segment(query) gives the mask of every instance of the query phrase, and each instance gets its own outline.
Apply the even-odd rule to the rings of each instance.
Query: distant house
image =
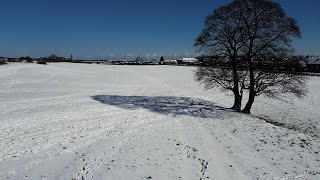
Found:
[[[109,61],[109,64],[116,65],[125,65],[125,62],[127,61],[121,60],[113,60]]]
[[[127,65],[142,65],[143,63],[143,62],[135,60],[136,61],[125,61],[124,64]]]
[[[178,59],[177,62],[178,64],[193,65],[199,65],[199,60],[195,58],[181,58],[183,59]]]
[[[320,57],[310,57],[308,60],[307,65],[306,63],[307,67],[307,70],[311,72],[320,72]]]
[[[145,65],[158,65],[158,63],[154,60],[150,60],[152,61],[146,61],[141,64]]]
[[[204,57],[200,60],[199,60],[202,66],[228,66],[229,62],[230,61],[228,57],[218,56],[206,56]]]
[[[8,62],[19,62],[20,61],[19,58],[8,58]]]
[[[164,60],[163,64],[166,65],[172,65],[177,64],[177,60],[173,60],[169,59],[168,60]]]

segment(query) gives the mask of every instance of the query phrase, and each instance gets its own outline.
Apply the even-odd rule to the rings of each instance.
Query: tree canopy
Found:
[[[195,74],[197,80],[205,84],[207,88],[218,85],[225,90],[230,90],[234,93],[235,99],[233,109],[240,111],[243,91],[247,90],[249,94],[249,100],[242,112],[249,113],[256,95],[264,94],[270,97],[276,97],[281,93],[291,93],[298,97],[303,97],[306,93],[305,88],[306,77],[278,72],[269,72],[264,69],[258,69],[256,65],[258,61],[269,61],[273,56],[287,58],[288,54],[293,51],[292,45],[292,39],[301,37],[300,29],[295,19],[287,16],[281,5],[269,0],[235,0],[230,3],[220,7],[212,12],[205,20],[204,27],[200,35],[196,38],[195,45],[199,51],[207,55],[222,57],[227,57],[231,65],[231,69],[218,70],[210,67],[200,67]]]

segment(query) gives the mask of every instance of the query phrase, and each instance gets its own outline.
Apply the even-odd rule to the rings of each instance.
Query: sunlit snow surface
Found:
[[[226,109],[232,105],[232,96],[223,94],[217,89],[206,91],[193,80],[194,67],[166,66],[119,66],[59,63],[46,65],[28,64],[12,64],[0,66],[0,179],[155,179],[159,180],[170,179],[203,179],[320,179],[320,77],[311,77],[309,85],[310,95],[304,99],[290,99],[286,102],[260,97],[256,99],[251,115],[238,114]]]

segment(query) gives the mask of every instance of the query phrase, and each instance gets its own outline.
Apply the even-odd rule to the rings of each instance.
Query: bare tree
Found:
[[[197,80],[206,84],[211,84],[206,87],[212,87],[215,85],[219,85],[225,90],[231,90],[234,94],[234,104],[232,108],[237,111],[241,111],[241,105],[242,99],[241,86],[239,83],[239,77],[237,68],[238,60],[239,53],[241,49],[246,43],[244,33],[241,26],[240,21],[233,17],[237,14],[237,9],[235,9],[233,5],[229,4],[230,5],[223,6],[215,10],[206,18],[203,31],[201,33],[197,38],[195,44],[196,47],[207,55],[222,56],[227,56],[230,60],[231,68],[230,72],[222,69],[218,70],[208,67],[207,69],[202,67],[198,69],[197,73],[195,75]],[[211,76],[207,78],[201,77],[202,76]],[[214,75],[209,75],[211,71]]]
[[[203,31],[196,40],[195,46],[206,53],[221,54],[227,55],[232,60],[233,82],[233,87],[225,86],[225,83],[220,83],[231,80],[223,75],[212,70],[213,76],[208,73],[198,73],[204,69],[200,68],[196,73],[196,80],[206,84],[206,87],[213,87],[213,84],[220,86],[224,89],[233,91],[236,99],[238,93],[241,100],[243,89],[249,90],[249,98],[242,112],[249,113],[253,104],[256,96],[264,94],[270,97],[276,97],[283,93],[291,93],[297,97],[303,97],[308,92],[305,90],[307,78],[299,75],[272,71],[262,68],[257,68],[257,61],[266,60],[270,62],[271,56],[278,57],[285,55],[289,52],[293,52],[291,45],[291,38],[301,38],[299,27],[294,19],[287,16],[280,5],[269,0],[234,0],[234,1],[217,9],[210,15],[206,19]],[[208,77],[199,77],[202,75]]]
[[[303,77],[285,74],[279,74],[261,73],[255,73],[256,69],[254,62],[254,60],[258,60],[260,55],[265,56],[284,54],[293,50],[291,44],[292,38],[300,38],[301,36],[300,30],[295,19],[287,16],[280,4],[267,0],[233,0],[233,6],[237,7],[238,11],[237,17],[242,25],[244,34],[247,38],[247,41],[241,50],[243,56],[245,56],[245,60],[248,64],[249,75],[250,79],[249,92],[249,98],[243,111],[245,113],[250,113],[253,104],[256,96],[260,94],[266,93],[268,96],[275,97],[281,92],[285,93],[287,92],[291,92],[298,97],[302,97],[305,93],[304,86],[298,86],[294,85],[299,82],[303,85],[305,85]],[[260,90],[261,86],[264,90]],[[272,87],[279,87],[277,88],[270,88]]]

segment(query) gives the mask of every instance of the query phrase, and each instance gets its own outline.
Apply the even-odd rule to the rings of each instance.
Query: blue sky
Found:
[[[204,18],[214,9],[223,4],[230,2],[229,0],[115,0],[4,0],[1,2],[0,31],[0,56],[11,56],[16,57],[28,55],[34,57],[47,56],[51,54],[68,57],[72,53],[75,58],[96,59],[125,57],[129,59],[140,55],[146,59],[157,58],[162,55],[167,57],[176,56],[195,56],[195,50],[193,46],[194,40],[202,29]],[[305,54],[320,55],[320,15],[319,10],[320,0],[277,0],[286,10],[287,14],[297,19],[300,25],[303,39],[293,41],[298,54]]]

